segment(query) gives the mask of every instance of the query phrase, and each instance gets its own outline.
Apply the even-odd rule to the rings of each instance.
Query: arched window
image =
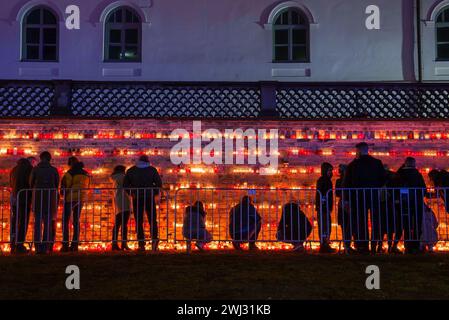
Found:
[[[309,62],[309,23],[305,15],[298,9],[289,8],[282,11],[275,17],[273,26],[274,60],[276,62]]]
[[[436,60],[449,61],[449,8],[444,8],[438,15],[436,21]]]
[[[108,14],[105,25],[105,61],[132,62],[136,62],[141,60],[141,35],[142,29],[141,20],[138,14],[132,9],[128,7],[118,7]]]
[[[49,8],[39,6],[31,9],[24,17],[22,24],[22,41],[23,45],[22,50],[22,60],[27,61],[58,61],[58,22],[57,15]]]

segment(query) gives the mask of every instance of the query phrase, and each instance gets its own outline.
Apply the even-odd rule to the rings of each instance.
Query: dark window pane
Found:
[[[275,25],[281,25],[282,24],[282,20],[281,15],[279,15],[276,20],[275,23]]]
[[[28,45],[27,48],[26,59],[31,60],[38,60],[39,58],[39,47],[37,46],[32,46]]]
[[[44,24],[56,25],[55,24],[57,23],[56,18],[50,11],[46,10],[44,10]]]
[[[275,47],[275,60],[278,61],[287,61],[289,60],[288,53],[288,47],[286,46],[282,46],[280,47]]]
[[[443,12],[439,14],[437,18],[437,22],[443,22]]]
[[[123,14],[121,9],[120,9],[116,11],[115,16],[115,22],[117,23],[121,23],[122,21],[122,14]]]
[[[449,44],[442,44],[438,45],[437,55],[438,59],[449,60]]]
[[[288,38],[289,33],[288,30],[275,30],[275,44],[288,44],[289,40],[288,41],[289,36]]]
[[[56,28],[47,28],[43,30],[44,44],[56,44],[57,42],[57,35]]]
[[[25,43],[28,44],[39,44],[40,42],[40,29],[38,28],[27,28],[26,31],[26,36]]]
[[[299,19],[299,15],[298,12],[294,11],[291,12],[292,17],[291,24],[294,25],[298,25],[300,21]]]
[[[133,14],[130,10],[126,10],[126,23],[132,23],[133,21]]]
[[[120,44],[121,42],[121,30],[110,30],[110,34],[109,41],[111,43],[116,43]]]
[[[437,42],[449,42],[449,27],[438,27],[437,30]]]
[[[284,25],[288,25],[289,23],[289,18],[288,20],[289,12],[287,11],[283,13],[282,16],[282,23],[280,24]]]
[[[125,43],[128,44],[137,44],[138,42],[138,30],[136,29],[130,29],[125,31]]]
[[[133,46],[127,46],[125,49],[125,59],[128,60],[136,60],[138,57],[138,51],[137,47]]]
[[[29,24],[40,24],[40,14],[41,10],[40,9],[36,9],[29,13],[28,17],[27,15],[26,23]]]
[[[306,44],[307,40],[307,31],[305,30],[294,29],[293,32],[293,44]]]
[[[110,60],[120,60],[121,58],[121,47],[117,46],[109,46],[109,55],[108,55]]]
[[[293,49],[293,61],[305,61],[307,57],[306,51],[306,47],[304,46],[294,46]]]
[[[139,17],[135,14],[133,14],[133,23],[140,23],[140,21]]]
[[[114,23],[115,15],[116,14],[110,14],[107,20],[107,23]]]
[[[440,22],[449,22],[449,10],[447,9],[443,11],[441,15],[442,17],[442,21]]]
[[[43,56],[43,60],[50,61],[55,61],[56,59],[56,46],[44,46]]]

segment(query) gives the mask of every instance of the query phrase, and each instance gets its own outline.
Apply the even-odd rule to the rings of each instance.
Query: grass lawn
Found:
[[[0,256],[0,299],[203,299],[341,299],[449,299],[449,254],[442,254],[411,256],[382,256],[304,255],[287,252],[276,252],[238,253],[230,252],[193,253],[189,256],[183,253],[135,254],[112,254],[114,253],[41,256]],[[71,292],[65,288],[65,267],[72,264],[79,266],[81,273],[81,290]],[[371,292],[365,288],[366,267],[373,264],[379,266],[381,273],[381,290]]]

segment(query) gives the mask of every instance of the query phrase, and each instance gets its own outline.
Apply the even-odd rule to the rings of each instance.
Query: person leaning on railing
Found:
[[[61,194],[64,198],[63,225],[63,240],[61,252],[73,251],[74,252],[78,251],[80,228],[80,217],[83,204],[86,199],[86,193],[90,183],[90,178],[88,174],[84,169],[84,164],[74,157],[70,157],[68,163],[71,167],[64,175],[61,182]],[[69,226],[71,217],[72,219],[73,231],[72,242],[69,247]]]
[[[59,174],[57,169],[50,164],[51,158],[51,154],[46,151],[41,153],[40,158],[40,162],[33,169],[30,176],[30,186],[32,190],[33,206],[33,211],[35,215],[34,232],[34,243],[37,254],[45,254],[52,251],[56,232],[56,222],[58,201]],[[42,223],[44,227],[42,235]]]
[[[133,202],[133,212],[137,227],[137,236],[139,248],[139,251],[145,251],[145,235],[143,226],[144,220],[144,213],[145,211],[150,225],[152,244],[152,250],[157,251],[159,242],[156,205],[156,201],[155,197],[159,195],[162,185],[162,181],[156,168],[150,165],[149,157],[143,154],[139,159],[136,165],[129,169],[126,173],[123,185],[126,191],[132,196]]]
[[[429,178],[433,185],[437,190],[438,195],[443,201],[445,206],[445,210],[449,215],[449,173],[445,170],[433,170],[428,173]]]

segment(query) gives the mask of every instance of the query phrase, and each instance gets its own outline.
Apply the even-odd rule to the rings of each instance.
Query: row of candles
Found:
[[[368,131],[364,132],[358,131],[342,131],[320,130],[284,130],[280,129],[278,133],[278,138],[282,140],[286,139],[303,140],[401,140],[449,140],[449,131],[445,132],[403,131]],[[183,136],[175,135],[170,131],[164,132],[145,132],[123,131],[119,130],[115,131],[96,131],[88,130],[76,132],[63,131],[61,132],[40,132],[13,130],[8,132],[4,131],[0,132],[0,139],[5,140],[16,140],[20,139],[33,140],[81,140],[86,139],[107,140],[112,139],[116,140],[127,139],[177,139]],[[246,137],[238,133],[231,134],[223,133],[218,136],[205,131],[201,135],[202,138],[212,139],[215,138],[228,138],[241,139]],[[190,133],[186,138],[195,138],[201,136]],[[251,138],[259,138],[256,131],[255,136],[248,136]],[[270,136],[269,132],[264,135],[267,140]]]
[[[122,149],[116,148],[112,150],[108,150],[89,148],[83,148],[81,149],[50,150],[54,157],[67,157],[71,156],[94,157],[98,158],[107,156],[120,157],[136,156],[145,154],[149,156],[161,156],[165,157],[175,155],[179,156],[197,154],[201,153],[200,149],[195,151],[192,150],[174,153],[168,150],[161,150],[157,148],[144,150]],[[423,151],[408,150],[402,151],[391,150],[387,151],[372,151],[371,155],[377,157],[429,157],[433,158],[438,157],[449,157],[449,151],[441,150],[421,150]],[[278,155],[297,156],[311,156],[315,155],[324,157],[337,156],[342,156],[353,157],[356,155],[355,151],[342,151],[328,148],[315,150],[309,149],[288,148],[284,151],[276,152]],[[3,147],[5,148],[0,148],[0,156],[37,156],[38,152],[32,148]],[[258,151],[249,152],[247,149],[240,151],[233,151],[233,156],[238,156],[259,155]],[[215,151],[213,155],[218,156],[222,155],[219,151]]]

